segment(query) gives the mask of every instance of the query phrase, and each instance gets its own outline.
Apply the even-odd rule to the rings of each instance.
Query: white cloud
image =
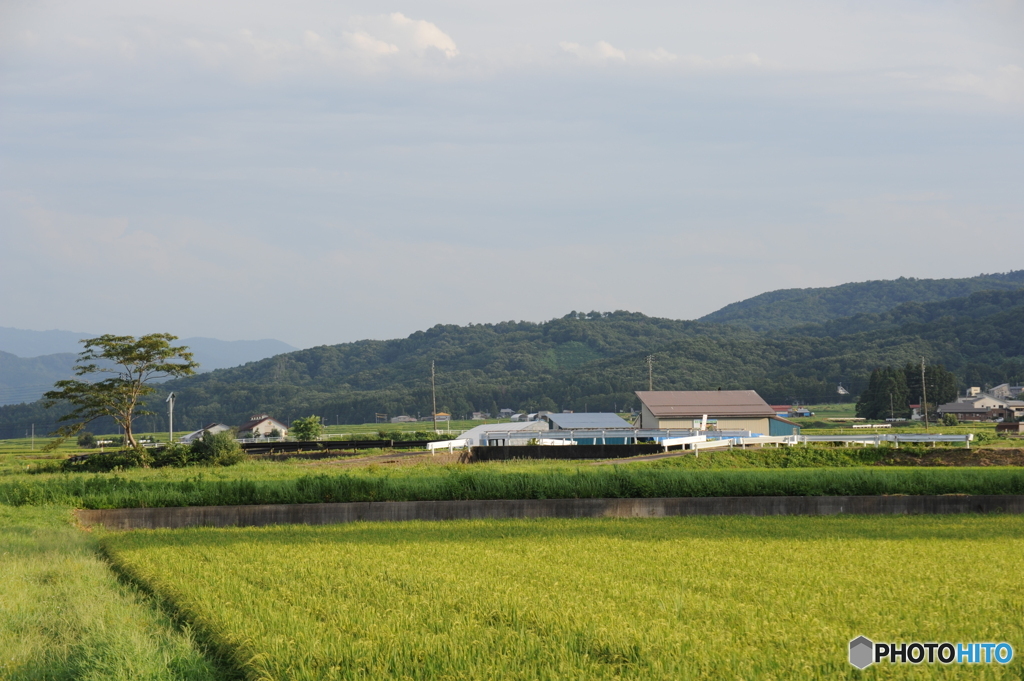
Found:
[[[607,62],[612,60],[625,61],[626,57],[625,52],[604,41],[600,41],[591,46],[583,46],[574,42],[561,42],[560,47],[565,52],[574,55],[587,62]]]
[[[566,41],[558,44],[562,52],[577,57],[580,61],[591,64],[626,63],[637,65],[662,66],[673,66],[679,69],[695,71],[712,70],[734,70],[754,68],[764,65],[761,59],[756,53],[729,55],[716,58],[707,58],[696,55],[678,55],[662,47],[654,49],[620,49],[605,41],[599,41],[591,46]]]
[[[346,32],[342,35],[348,43],[356,50],[373,56],[382,56],[396,53],[400,50],[397,45],[377,39],[362,30],[355,32]]]
[[[389,68],[421,70],[449,62],[461,54],[454,40],[430,21],[412,19],[400,13],[350,18],[347,22],[349,30],[341,30],[331,37],[331,31],[305,29],[297,40],[267,37],[257,31],[245,28],[219,38],[187,37],[179,43],[204,68],[217,70],[226,69],[257,79],[272,78],[285,74],[317,73],[324,70],[340,72],[375,72]]]
[[[660,47],[655,50],[649,51],[642,53],[642,57],[655,62],[671,62],[678,59],[677,55],[668,51]]]
[[[451,37],[430,21],[412,19],[399,12],[371,17],[357,17],[351,22],[361,30],[355,34],[364,36],[362,43],[378,49],[381,44],[395,49],[383,53],[388,54],[399,51],[420,55],[435,50],[449,60],[460,54],[457,45]]]

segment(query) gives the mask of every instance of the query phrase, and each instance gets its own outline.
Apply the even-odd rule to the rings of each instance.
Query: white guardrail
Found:
[[[511,446],[532,441],[545,445],[575,444],[578,438],[593,439],[600,442],[610,438],[636,442],[638,438],[652,440],[667,451],[672,447],[680,447],[691,451],[738,446],[791,446],[815,443],[839,443],[848,446],[880,446],[884,443],[891,443],[897,448],[902,444],[937,444],[941,443],[958,444],[969,450],[974,434],[949,435],[937,434],[897,434],[876,432],[863,435],[814,435],[763,436],[747,432],[706,431],[698,433],[681,431],[648,431],[626,430],[615,432],[610,430],[593,432],[583,431],[543,431],[544,438],[538,438],[539,432],[492,432],[487,434],[489,441],[504,442]],[[444,443],[433,443],[440,446],[448,446]]]
[[[453,452],[456,449],[461,449],[469,446],[470,443],[468,439],[458,439],[454,440],[440,441],[427,443],[426,448],[432,452],[438,449],[448,449],[449,452]]]
[[[733,438],[726,438],[728,439],[715,440],[693,443],[689,448],[695,452],[695,456],[699,456],[699,452],[706,449],[716,449],[727,448],[731,449],[734,443]]]
[[[703,450],[724,448],[773,445],[791,446],[818,442],[839,443],[846,445],[879,446],[883,443],[892,443],[898,448],[901,443],[957,443],[968,449],[974,438],[973,434],[953,435],[931,434],[909,435],[904,434],[836,435],[806,436],[802,435],[780,436],[758,436],[748,432],[724,432],[706,431],[702,433],[670,437],[663,435],[672,435],[672,431],[642,431],[631,430],[618,432],[612,431],[546,431],[517,431],[488,433],[489,438],[499,435],[511,445],[514,440],[518,445],[534,441],[539,445],[550,446],[565,446],[577,444],[577,438],[600,440],[625,438],[634,439],[641,431],[644,437],[653,439],[667,451],[673,446],[697,453]],[[431,452],[446,449],[450,452],[472,446],[470,439],[453,439],[428,443],[425,447]],[[284,438],[245,439],[241,442],[260,442],[283,441]]]
[[[916,435],[904,434],[879,434],[866,436],[838,435],[816,436],[793,436],[797,444],[803,444],[815,442],[831,442],[842,443],[850,445],[859,444],[866,446],[872,445],[877,446],[884,442],[893,443],[898,448],[901,443],[957,443],[962,444],[964,448],[970,448],[970,444],[974,439],[973,433],[959,435],[927,434]]]
[[[696,445],[707,442],[707,435],[693,435],[684,437],[664,438],[659,442],[663,447],[665,451],[674,446],[681,446],[684,448],[694,448]]]

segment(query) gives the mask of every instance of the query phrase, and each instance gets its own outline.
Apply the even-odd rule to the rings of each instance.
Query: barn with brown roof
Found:
[[[775,410],[753,390],[722,390],[718,391],[636,391],[642,405],[639,427],[646,429],[681,429],[700,428],[706,416],[709,427],[718,430],[740,430],[774,436],[800,434],[800,425],[777,416]]]

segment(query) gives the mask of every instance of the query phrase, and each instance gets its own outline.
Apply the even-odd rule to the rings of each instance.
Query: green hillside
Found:
[[[768,292],[724,307],[704,317],[700,321],[740,325],[758,331],[784,328],[802,324],[815,323],[862,314],[880,314],[908,302],[927,303],[965,297],[982,290],[1012,290],[1024,287],[1024,269],[1002,274],[988,274],[962,279],[921,279],[909,278],[851,283],[825,288],[785,289]]]
[[[660,319],[630,312],[571,314],[544,323],[516,322],[462,326],[440,325],[402,339],[348,343],[298,351],[165,384],[159,389],[176,391],[175,419],[178,430],[192,429],[211,421],[239,423],[254,413],[265,412],[286,420],[317,413],[330,423],[372,422],[376,413],[422,415],[430,414],[430,362],[436,364],[438,409],[463,417],[476,410],[621,410],[638,406],[633,391],[647,388],[646,356],[653,353],[655,389],[754,389],[772,403],[819,403],[836,401],[840,381],[855,397],[865,386],[873,368],[917,362],[941,363],[956,374],[964,386],[1024,380],[1024,288],[976,292],[970,296],[935,302],[909,302],[883,311],[760,333],[737,325]],[[0,407],[0,432],[23,430],[28,423],[50,424],[56,415],[35,404]],[[163,414],[142,419],[140,431],[167,428]],[[162,397],[152,399],[158,411]]]
[[[372,420],[375,413],[424,415],[430,413],[429,368],[432,359],[438,368],[438,408],[459,415],[501,408],[599,410],[637,406],[633,391],[647,387],[646,355],[654,353],[654,382],[657,389],[755,388],[770,402],[822,402],[835,400],[839,381],[857,394],[875,367],[919,361],[922,356],[934,363],[943,363],[972,385],[1024,379],[1024,289],[1014,291],[991,291],[940,303],[908,303],[881,314],[768,334],[727,325],[659,319],[628,312],[574,314],[539,324],[524,322],[465,326],[438,326],[403,339],[324,346],[175,382],[181,411],[200,420],[241,419],[250,412],[270,410],[286,418],[314,412],[345,423]]]

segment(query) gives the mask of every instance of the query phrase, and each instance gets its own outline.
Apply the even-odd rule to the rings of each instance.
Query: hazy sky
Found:
[[[196,2],[0,1],[0,326],[140,334],[155,331],[227,339],[277,338],[298,346],[401,336],[437,323],[543,320],[575,310],[631,310],[689,319],[762,291],[883,278],[964,276],[1024,268],[1024,3],[1012,0],[985,2],[557,2]]]

